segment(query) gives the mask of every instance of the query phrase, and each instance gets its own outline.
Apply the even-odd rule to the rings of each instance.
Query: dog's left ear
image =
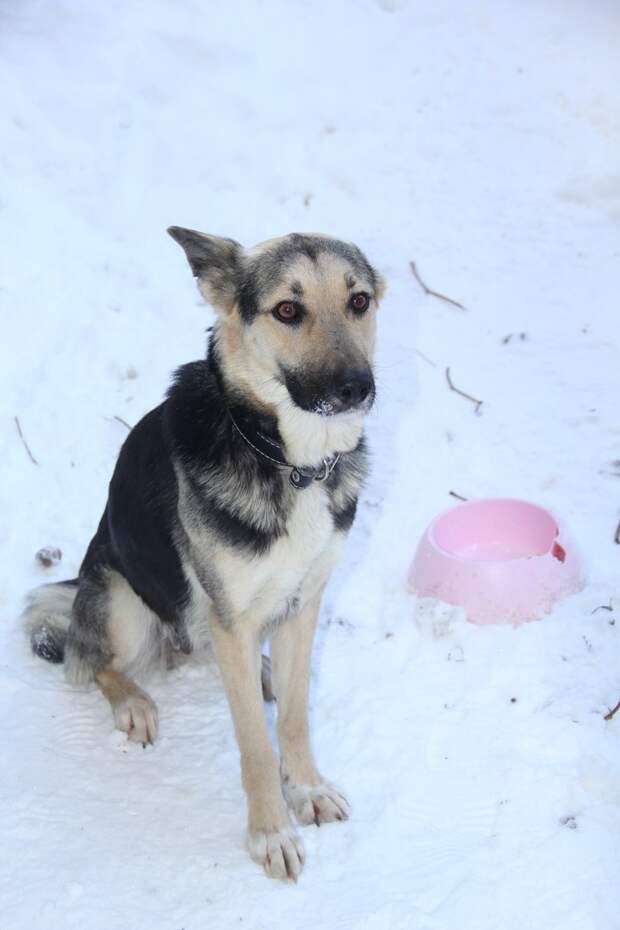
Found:
[[[171,225],[167,231],[175,241],[179,243],[184,250],[192,271],[197,280],[198,286],[204,298],[216,308],[227,313],[231,311],[237,299],[240,276],[241,257],[243,250],[241,245],[235,240],[203,234],[197,231]]]

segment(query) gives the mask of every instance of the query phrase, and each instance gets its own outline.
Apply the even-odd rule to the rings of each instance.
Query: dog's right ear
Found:
[[[167,230],[173,239],[180,244],[184,251],[203,297],[217,309],[228,313],[232,310],[237,299],[240,276],[242,246],[234,240],[203,234],[197,231],[171,225]]]

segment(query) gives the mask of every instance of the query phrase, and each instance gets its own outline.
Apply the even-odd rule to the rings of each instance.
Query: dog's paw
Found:
[[[293,809],[300,824],[307,825],[314,823],[318,826],[322,823],[347,820],[350,814],[350,807],[346,799],[338,789],[326,781],[315,786],[307,785],[285,785],[285,795],[288,802]]]
[[[129,740],[140,743],[144,746],[154,743],[158,730],[158,713],[156,705],[146,693],[140,691],[130,694],[114,706],[114,716],[116,727],[120,730],[127,733]]]
[[[303,844],[292,826],[287,826],[275,832],[255,831],[248,833],[248,848],[252,859],[262,866],[269,877],[280,880],[296,882],[303,868],[305,858]]]

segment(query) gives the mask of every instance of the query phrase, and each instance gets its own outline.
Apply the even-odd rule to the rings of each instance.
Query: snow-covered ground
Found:
[[[198,930],[212,928],[351,928],[358,930],[614,930],[620,927],[620,718],[602,719],[620,697],[620,547],[612,542],[620,511],[620,10],[615,2],[411,0],[107,2],[5,0],[0,7],[1,462],[0,708],[3,755],[0,773],[0,926],[5,930]],[[380,317],[379,402],[369,427],[375,465],[344,560],[327,595],[315,656],[312,710],[315,746],[321,767],[349,793],[354,817],[345,825],[303,829],[308,856],[301,882],[288,888],[268,881],[243,849],[245,811],[233,733],[214,664],[184,668],[149,686],[161,710],[161,740],[148,752],[125,743],[99,693],[73,693],[58,670],[31,657],[16,624],[23,594],[37,582],[74,575],[102,510],[106,487],[125,428],[160,400],[174,366],[202,354],[210,312],[200,304],[183,257],[164,230],[171,222],[254,242],[291,230],[321,230],[359,242],[391,283]],[[544,621],[519,627],[477,628],[440,608],[418,609],[403,580],[417,540],[432,515],[454,502],[450,489],[467,497],[502,495],[529,498],[553,509],[577,539],[589,584]],[[424,294],[408,268],[413,258],[428,285],[466,304],[466,312]],[[37,568],[33,553],[44,544],[60,545],[65,555],[59,568]],[[446,386],[446,365],[457,385],[484,401],[480,414]],[[31,463],[14,424],[16,415],[38,465]]]

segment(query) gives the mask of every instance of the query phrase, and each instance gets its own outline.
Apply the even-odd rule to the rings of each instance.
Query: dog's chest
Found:
[[[329,508],[329,498],[323,486],[316,484],[296,492],[284,534],[275,540],[265,553],[250,555],[227,548],[220,549],[215,556],[215,566],[228,606],[236,617],[247,613],[259,625],[285,619],[288,614],[297,612],[317,591],[326,579],[337,556],[340,544]]]

